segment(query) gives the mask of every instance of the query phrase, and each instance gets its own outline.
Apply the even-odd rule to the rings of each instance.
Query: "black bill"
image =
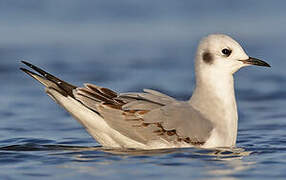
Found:
[[[243,60],[239,60],[246,64],[257,65],[258,66],[262,66],[271,67],[269,64],[264,61],[257,59],[258,58],[249,57],[249,59]]]

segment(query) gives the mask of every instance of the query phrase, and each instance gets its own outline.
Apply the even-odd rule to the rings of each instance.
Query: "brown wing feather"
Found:
[[[76,88],[75,94],[75,98],[91,109],[99,113],[110,126],[122,134],[135,140],[142,143],[148,143],[148,141],[160,139],[164,139],[169,142],[172,141],[183,141],[190,144],[199,145],[203,144],[205,139],[203,138],[195,138],[191,136],[187,136],[192,133],[187,133],[184,127],[182,131],[181,126],[185,127],[180,120],[178,125],[181,127],[177,127],[175,123],[170,120],[173,116],[162,118],[161,108],[171,105],[178,101],[175,100],[171,97],[153,90],[145,90],[145,93],[130,93],[118,94],[111,90],[90,84],[85,84],[85,88]],[[195,136],[201,132],[195,133],[199,130],[194,130]],[[179,115],[182,120],[184,119],[183,115]],[[156,119],[156,114],[159,117]],[[151,114],[152,118],[149,118]]]
[[[185,106],[184,103],[177,101],[171,97],[154,90],[144,89],[144,93],[130,93],[118,94],[112,90],[91,84],[87,84],[82,88],[78,88],[66,82],[27,62],[21,61],[25,64],[40,74],[40,75],[23,68],[20,69],[42,83],[48,88],[53,88],[65,96],[70,96],[76,99],[90,109],[102,116],[107,123],[114,129],[126,136],[143,143],[147,143],[152,140],[160,139],[164,139],[167,141],[182,141],[196,145],[204,143],[212,128],[211,124],[192,108],[188,107],[178,108],[176,104],[180,106]],[[190,118],[191,116],[192,118],[185,121],[185,118]]]

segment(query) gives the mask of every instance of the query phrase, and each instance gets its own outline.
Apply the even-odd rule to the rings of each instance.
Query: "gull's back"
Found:
[[[89,133],[100,143],[104,146],[110,147],[131,148],[138,148],[147,149],[179,147],[202,146],[208,139],[213,128],[210,122],[206,119],[187,102],[178,101],[171,97],[157,91],[146,89],[141,93],[125,93],[119,94],[109,89],[86,83],[84,87],[78,88],[63,81],[55,77],[39,68],[28,63],[27,64],[42,75],[39,75],[25,69],[21,69],[46,86],[46,93],[50,96],[59,104],[63,107],[86,128]]]
[[[187,102],[178,101],[171,97],[154,90],[145,89],[143,93],[131,93],[117,94],[113,92],[111,96],[104,94],[100,87],[86,83],[85,88],[77,88],[74,92],[75,98],[90,109],[98,113],[111,128],[119,132],[123,135],[148,146],[148,149],[156,144],[163,144],[168,147],[203,145],[209,137],[212,127],[209,121],[207,120]]]

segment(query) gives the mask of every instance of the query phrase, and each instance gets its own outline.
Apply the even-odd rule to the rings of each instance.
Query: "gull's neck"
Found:
[[[219,146],[235,146],[237,135],[237,126],[238,120],[237,109],[234,90],[234,82],[232,74],[216,71],[218,70],[210,70],[206,73],[196,72],[196,87],[191,98],[189,102],[193,107],[199,111],[208,119],[214,124],[216,132],[219,134],[220,140]]]

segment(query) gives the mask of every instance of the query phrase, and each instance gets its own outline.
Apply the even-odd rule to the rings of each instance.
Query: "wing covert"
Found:
[[[212,124],[190,105],[186,102],[177,101],[173,98],[157,91],[148,89],[144,89],[144,92],[140,93],[125,93],[119,94],[109,89],[90,84],[85,84],[85,87],[74,90],[74,97],[83,104],[103,117],[104,120],[114,129],[122,134],[135,140],[146,144],[150,141],[154,140],[163,139],[169,142],[176,142],[183,141],[195,145],[199,145],[204,143],[210,135],[212,128]]]

